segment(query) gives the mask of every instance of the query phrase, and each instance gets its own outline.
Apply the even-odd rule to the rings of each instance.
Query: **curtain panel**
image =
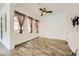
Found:
[[[24,22],[26,16],[23,14],[16,11],[15,12],[15,16],[17,16],[19,23],[20,29],[19,33],[22,33],[23,29],[22,29]]]

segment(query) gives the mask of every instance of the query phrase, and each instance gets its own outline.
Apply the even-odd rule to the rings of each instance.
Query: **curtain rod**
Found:
[[[17,11],[13,11],[16,13],[21,15],[26,16],[26,15]]]
[[[38,21],[40,20],[38,20],[26,15],[15,10],[14,12],[18,14],[23,15],[25,16],[33,19]]]

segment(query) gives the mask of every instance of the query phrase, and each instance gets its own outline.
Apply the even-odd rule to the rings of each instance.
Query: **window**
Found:
[[[35,20],[35,21],[36,33],[38,33],[38,25],[39,21],[37,20]]]
[[[27,19],[27,27],[29,34],[31,32],[30,21],[28,17]]]
[[[15,11],[14,24],[14,30],[17,31],[19,30],[20,35],[23,31],[23,25],[26,15],[23,14],[17,11]]]
[[[27,28],[29,33],[35,32],[38,33],[38,25],[39,21],[30,17],[28,17],[27,20]]]
[[[18,19],[15,15],[14,20],[14,32],[19,32],[20,27],[19,24]],[[23,30],[23,27],[22,28]]]
[[[15,15],[14,20],[14,31],[18,31],[19,29],[19,25],[17,17]]]

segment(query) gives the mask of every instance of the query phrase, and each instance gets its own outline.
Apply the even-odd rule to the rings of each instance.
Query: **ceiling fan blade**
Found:
[[[46,8],[43,9],[45,13],[47,10]]]
[[[46,11],[46,13],[52,13],[54,11]]]
[[[45,11],[46,11],[46,8],[42,9]]]
[[[43,16],[43,13],[40,15]]]
[[[43,13],[43,9],[42,8],[38,8],[42,11]]]

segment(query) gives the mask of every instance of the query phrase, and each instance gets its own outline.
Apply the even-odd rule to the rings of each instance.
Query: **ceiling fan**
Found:
[[[38,8],[41,10],[39,11],[43,11],[42,12],[41,16],[43,16],[43,15],[48,13],[52,13],[54,11],[47,11],[47,9],[45,8],[41,9],[43,8]]]

